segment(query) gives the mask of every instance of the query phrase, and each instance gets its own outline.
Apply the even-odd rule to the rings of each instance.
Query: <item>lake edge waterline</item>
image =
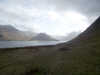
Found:
[[[34,41],[0,41],[0,49],[5,48],[20,48],[31,47],[35,47],[48,46],[54,46],[58,44],[65,42],[63,41],[36,41],[38,42]]]

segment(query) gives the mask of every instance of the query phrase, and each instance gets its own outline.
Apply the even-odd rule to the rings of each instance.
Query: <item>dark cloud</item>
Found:
[[[14,6],[17,5],[15,6],[27,7],[25,8],[30,8],[34,7],[35,8],[39,8],[41,10],[42,9],[43,11],[43,9],[47,10],[54,9],[60,12],[63,11],[72,10],[76,10],[84,14],[91,16],[94,15],[92,16],[96,15],[100,15],[100,0],[9,0],[11,1],[7,0],[6,1],[4,0],[4,2],[5,2]],[[3,2],[2,0],[0,1]]]
[[[99,16],[100,14],[100,0],[48,0],[48,1],[50,4],[55,6],[57,10],[61,11],[72,10],[76,10],[87,15],[91,16],[94,15],[92,16],[97,15]]]
[[[100,16],[100,0],[0,0],[0,23],[9,24],[16,24],[16,26],[20,24],[25,25],[31,25],[26,27],[30,27],[34,25],[39,25],[35,27],[37,27],[41,26],[40,27],[44,26],[43,28],[47,27],[47,30],[49,30],[49,27],[48,28],[47,23],[50,27],[50,25],[52,25],[51,27],[52,29],[54,24],[55,26],[54,28],[59,25],[59,26],[63,25],[63,28],[67,27],[61,22],[62,23],[58,23],[58,21],[53,23],[49,16],[48,17],[48,12],[52,12],[51,11],[58,13],[59,13],[61,17],[63,15],[61,15],[63,12],[74,11],[75,11],[89,18],[90,22],[91,22],[96,18],[99,16]],[[74,25],[68,24],[72,27],[75,26],[77,31],[77,27]],[[59,22],[61,21],[59,18]],[[54,12],[53,16],[55,14]],[[60,28],[57,30],[58,31]],[[86,20],[87,22],[87,19]]]

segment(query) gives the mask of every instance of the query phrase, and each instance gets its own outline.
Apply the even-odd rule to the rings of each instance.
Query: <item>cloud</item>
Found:
[[[58,10],[61,11],[70,10],[74,10],[74,9],[81,12],[91,16],[94,15],[100,15],[100,0],[47,0],[52,2],[50,3],[54,5],[55,5]]]
[[[46,32],[50,34],[61,34],[63,35],[67,33],[67,32],[83,30],[87,28],[85,27],[88,27],[88,24],[92,22],[96,17],[100,15],[100,0],[0,0],[0,24],[11,24],[17,27],[26,28],[30,30],[32,30],[34,29],[39,32]],[[79,15],[81,15],[85,17],[85,19],[83,19],[81,18],[80,23],[76,23],[80,18],[77,18],[79,19],[72,22],[74,23],[70,22],[72,19],[70,20],[67,15],[66,17],[64,14],[71,11],[74,12],[72,11],[79,13]]]

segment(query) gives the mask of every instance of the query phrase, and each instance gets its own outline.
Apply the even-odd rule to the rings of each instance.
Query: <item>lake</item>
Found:
[[[0,41],[0,48],[10,48],[19,47],[23,47],[36,46],[45,46],[54,45],[65,42],[63,41]]]

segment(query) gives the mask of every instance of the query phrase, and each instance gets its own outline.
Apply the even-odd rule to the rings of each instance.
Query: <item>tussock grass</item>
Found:
[[[66,44],[60,47],[57,46],[53,47],[45,47],[27,48],[20,48],[8,49],[0,50],[0,75],[100,75],[100,35],[97,36],[97,35],[98,34],[94,35],[90,38],[86,40],[82,41],[79,41],[79,43],[74,43],[76,44],[69,47],[67,44],[66,46]]]

